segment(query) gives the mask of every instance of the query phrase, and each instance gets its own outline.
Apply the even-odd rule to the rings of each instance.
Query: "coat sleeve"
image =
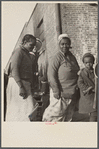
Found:
[[[88,87],[87,83],[85,83],[84,79],[81,74],[81,72],[78,78],[78,86],[82,92],[86,90],[87,88],[88,90],[89,85]]]
[[[20,78],[19,69],[21,64],[22,58],[22,53],[20,49],[17,49],[14,53],[11,59],[11,71],[12,77],[15,79],[16,83],[20,86],[18,87],[22,87],[22,83]]]
[[[53,93],[59,93],[60,92],[59,87],[58,73],[58,70],[60,65],[60,61],[57,55],[55,58],[54,56],[53,60],[52,58],[49,64],[48,71],[48,79],[51,87],[53,91]]]

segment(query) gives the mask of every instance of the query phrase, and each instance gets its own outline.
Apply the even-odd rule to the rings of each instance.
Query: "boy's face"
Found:
[[[90,70],[91,69],[93,68],[93,59],[90,57],[85,57],[84,60],[84,64],[86,68]]]

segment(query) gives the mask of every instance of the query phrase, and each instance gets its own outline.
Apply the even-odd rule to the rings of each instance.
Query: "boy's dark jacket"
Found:
[[[81,96],[79,103],[79,112],[82,113],[89,113],[94,111],[93,107],[94,99],[94,92],[92,90],[87,94],[84,95],[83,92],[84,91],[90,87],[91,86],[92,86],[94,90],[95,85],[95,81],[94,79],[95,79],[94,75],[94,71],[92,69],[91,71],[86,69],[87,68],[85,68],[81,70],[78,80],[78,87],[80,88],[80,92]]]

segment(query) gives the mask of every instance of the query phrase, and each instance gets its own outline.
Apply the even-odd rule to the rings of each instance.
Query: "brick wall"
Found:
[[[95,4],[95,6],[89,5],[91,4],[75,3],[67,3],[63,4],[62,2],[61,7],[61,15],[62,29],[62,33],[67,33],[71,39],[72,44],[72,48],[71,51],[73,52],[77,59],[81,67],[83,67],[82,61],[81,60],[84,53],[89,52],[91,52],[95,57],[97,52],[98,32],[98,8]]]

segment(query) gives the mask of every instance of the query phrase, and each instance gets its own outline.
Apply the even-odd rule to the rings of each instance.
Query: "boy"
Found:
[[[93,107],[94,102],[95,86],[95,80],[94,71],[93,67],[94,61],[95,60],[93,55],[89,53],[86,53],[83,57],[82,61],[83,61],[85,68],[82,69],[79,76],[78,81],[78,85],[80,89],[81,97],[79,103],[79,113],[88,113],[90,116],[89,122],[90,120],[90,122],[97,121],[97,113],[95,109]]]

